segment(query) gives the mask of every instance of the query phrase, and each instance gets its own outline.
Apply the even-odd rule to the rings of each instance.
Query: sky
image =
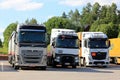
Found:
[[[3,35],[4,30],[6,29],[8,25],[14,22],[17,22],[21,23],[25,22],[25,20],[34,18],[39,22],[37,23],[42,23],[46,21],[50,18],[54,16],[61,16],[63,12],[69,13],[68,12],[71,10],[75,11],[73,10],[77,9],[81,12],[83,8],[84,7],[85,7],[87,3],[91,3],[92,5],[96,2],[97,2],[101,5],[111,5],[112,3],[116,3],[118,8],[120,9],[120,0],[0,0],[0,39],[4,40]]]

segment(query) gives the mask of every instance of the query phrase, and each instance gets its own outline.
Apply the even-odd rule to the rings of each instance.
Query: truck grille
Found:
[[[62,56],[61,61],[63,63],[74,63],[74,57],[70,56]]]
[[[22,55],[22,59],[24,64],[29,63],[36,63],[34,64],[39,63],[40,63],[43,55],[43,51],[41,50],[23,50],[21,51]]]
[[[96,56],[92,56],[93,59],[97,60],[101,60],[106,59],[106,54],[108,53],[104,52],[96,52]]]

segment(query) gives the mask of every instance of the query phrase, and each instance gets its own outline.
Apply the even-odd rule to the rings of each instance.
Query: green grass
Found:
[[[4,47],[2,48],[0,48],[0,54],[8,54],[8,49]]]

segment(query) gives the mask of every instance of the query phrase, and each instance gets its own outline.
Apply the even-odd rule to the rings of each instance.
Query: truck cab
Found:
[[[77,35],[74,30],[64,29],[52,29],[51,38],[50,46],[51,48],[51,60],[49,60],[49,63],[52,64],[53,67],[56,67],[56,65],[62,65],[63,67],[66,66],[71,66],[75,68],[77,68],[75,67],[79,64],[78,49],[78,39]]]
[[[19,69],[21,66],[21,68],[26,67],[38,67],[44,69],[46,69],[47,63],[46,64],[47,60],[46,54],[47,56],[46,47],[47,47],[46,42],[46,27],[45,27],[41,25],[34,25],[20,24],[19,26],[18,24],[16,31],[14,31],[9,40],[9,48],[8,55],[9,53],[9,58],[8,60],[11,65],[16,69]]]
[[[81,65],[86,66],[104,66],[104,67],[108,66],[109,62],[109,45],[110,45],[107,35],[101,32],[80,32],[82,33],[78,33],[78,35],[80,42],[80,48],[79,52],[80,60]]]

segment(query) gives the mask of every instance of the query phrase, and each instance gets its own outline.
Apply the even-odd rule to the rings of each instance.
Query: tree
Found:
[[[25,20],[25,23],[28,24],[29,24],[29,19]]]
[[[119,25],[119,30],[118,28],[119,33],[118,34],[118,38],[120,38],[120,23]]]
[[[105,5],[103,6],[102,6],[100,11],[100,15],[99,19],[104,19],[106,16],[107,10],[107,6]]]
[[[70,29],[74,29],[75,28],[73,24],[72,26],[72,24],[68,19],[60,17],[54,17],[50,18],[46,23],[45,21],[45,26],[46,26],[48,34],[51,34],[51,29],[54,28],[62,28],[63,29],[65,28],[68,29],[66,28]]]
[[[63,28],[68,29],[75,29],[74,24],[73,26],[69,19],[64,18],[60,17],[53,17],[49,19],[48,20],[48,21],[44,23],[47,29],[48,36],[50,39],[51,29],[56,28],[60,28],[65,29]],[[46,43],[49,43],[49,39],[48,42]]]
[[[86,7],[83,8],[80,21],[82,26],[89,25],[91,25],[93,23],[92,14],[92,6],[89,2]]]
[[[117,18],[117,24],[120,24],[120,10],[117,10],[117,15],[118,13]]]
[[[65,12],[63,12],[62,17],[63,18],[67,18],[67,16]]]
[[[4,39],[3,47],[4,45],[4,47],[8,47],[8,43],[10,36],[11,35],[13,31],[15,31],[17,27],[17,23],[12,23],[8,25],[8,26],[3,33]]]
[[[96,2],[93,6],[92,9],[92,16],[94,21],[97,21],[95,20],[99,19],[99,14],[101,5],[100,7],[99,3]]]
[[[111,8],[111,20],[115,25],[117,22],[117,7],[115,3],[112,3]]]
[[[0,40],[0,47],[3,47],[1,39]]]
[[[80,31],[81,27],[82,27],[80,21],[80,14],[77,8],[73,14],[72,13],[71,20],[72,24],[75,25],[75,29],[76,31]]]
[[[106,34],[108,34],[106,35],[110,38],[114,38],[118,37],[119,32],[119,28],[118,25],[114,24],[112,22],[108,24],[103,24],[97,25],[97,23],[92,25],[91,27],[91,31],[100,32],[98,31],[103,32]],[[94,28],[94,29],[93,30],[93,28]]]
[[[38,24],[37,20],[33,18],[31,20],[27,19],[25,22],[26,24],[35,25],[33,24]]]
[[[68,14],[68,18],[71,20],[73,13],[72,9]]]

